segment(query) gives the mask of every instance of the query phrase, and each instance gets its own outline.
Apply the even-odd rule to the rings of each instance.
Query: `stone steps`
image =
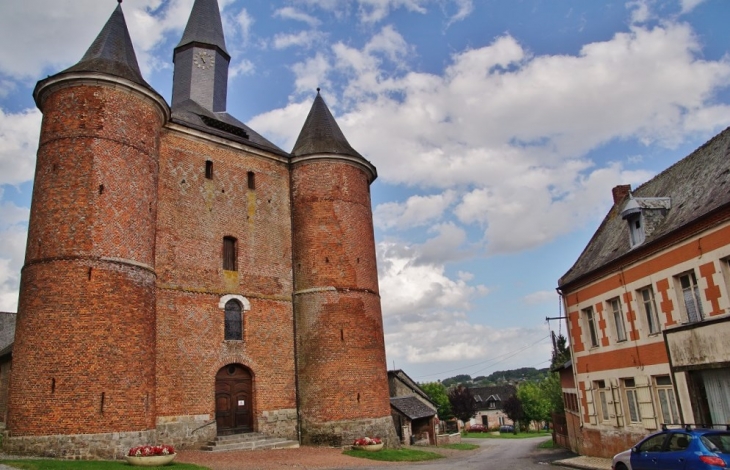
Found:
[[[282,449],[285,448],[299,448],[298,441],[289,440],[284,438],[269,437],[260,433],[245,433],[243,434],[235,434],[219,436],[205,445],[201,447],[201,450],[213,452],[240,450]]]

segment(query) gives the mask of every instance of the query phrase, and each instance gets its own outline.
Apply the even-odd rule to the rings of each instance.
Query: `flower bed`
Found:
[[[176,455],[174,448],[172,446],[166,445],[152,446],[146,445],[131,448],[125,458],[132,466],[163,466],[173,461]]]
[[[373,438],[367,437],[357,439],[353,442],[352,449],[356,450],[375,451],[379,450],[383,448],[383,444],[381,439],[376,437]]]

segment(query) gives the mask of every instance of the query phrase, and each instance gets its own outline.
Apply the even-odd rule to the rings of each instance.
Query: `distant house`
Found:
[[[590,241],[572,267],[558,282],[566,313],[571,347],[573,383],[562,381],[566,410],[575,409],[581,426],[569,427],[571,447],[580,453],[606,457],[631,446],[642,437],[660,428],[662,423],[700,423],[716,426],[730,422],[730,318],[730,127],[689,155],[634,190],[626,185],[613,188],[613,205]]]
[[[513,423],[504,412],[501,405],[510,397],[516,394],[516,386],[507,384],[507,385],[475,387],[469,389],[478,405],[478,414],[473,418],[474,424],[481,424],[490,429],[498,428],[503,425],[512,425]]]
[[[406,374],[401,370],[388,371],[391,411],[396,431],[403,444],[408,445],[414,443],[435,445],[437,441],[436,423],[438,422],[437,413],[437,406],[419,386]]]

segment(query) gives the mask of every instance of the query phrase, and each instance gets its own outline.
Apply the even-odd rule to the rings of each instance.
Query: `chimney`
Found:
[[[631,185],[618,185],[612,189],[613,200],[615,205],[620,203],[627,196],[628,196],[631,190]]]

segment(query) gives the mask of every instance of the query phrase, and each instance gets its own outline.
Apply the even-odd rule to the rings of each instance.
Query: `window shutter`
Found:
[[[594,394],[593,389],[593,382],[587,382],[587,387],[585,391],[586,397],[587,408],[590,424],[596,425],[597,421],[596,410],[593,395]]]
[[[645,376],[637,376],[635,378],[637,395],[640,412],[641,420],[644,427],[651,430],[658,428],[651,388],[649,381],[649,378]]]

